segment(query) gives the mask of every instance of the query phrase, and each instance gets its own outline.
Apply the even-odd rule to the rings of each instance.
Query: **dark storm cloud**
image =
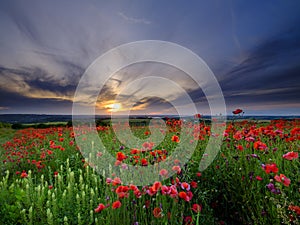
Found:
[[[291,80],[288,78],[297,79],[296,73],[299,71],[300,49],[300,32],[297,30],[293,30],[277,35],[277,36],[264,41],[264,42],[253,49],[249,51],[248,56],[245,60],[235,67],[224,76],[225,79],[222,84],[225,87],[236,84],[235,82],[242,84],[248,82],[241,82],[242,79],[256,80],[255,85],[267,85],[261,82],[262,81],[270,80],[270,77],[275,76],[284,76],[288,79],[283,79],[289,81]],[[275,81],[272,85],[276,85],[276,78],[271,81]],[[248,85],[252,85],[249,82]]]
[[[146,97],[142,99],[135,104],[134,103],[134,107],[140,107],[142,106],[144,108],[148,107],[152,107],[162,104],[166,104],[167,102],[166,100],[156,97]]]
[[[261,90],[245,92],[237,92],[237,94],[228,95],[226,98],[227,103],[232,102],[239,104],[249,104],[251,103],[261,105],[261,103],[280,103],[285,101],[288,103],[299,103],[299,98],[298,94],[300,90],[299,91],[299,87],[292,88],[288,87],[290,88],[281,88],[265,90]]]
[[[21,93],[23,90],[25,94],[31,90],[47,90],[51,92],[63,94],[68,95],[72,95],[76,88],[76,80],[78,80],[78,74],[74,73],[74,78],[73,82],[66,80],[66,76],[62,76],[59,80],[57,77],[50,74],[46,71],[40,68],[32,68],[12,69],[8,68],[0,67],[0,73],[1,77],[0,80],[4,82],[0,86],[3,89],[7,91],[13,92],[20,88]],[[5,85],[4,81],[5,76],[6,83]]]
[[[65,79],[68,79],[68,83],[77,84],[80,78],[88,65],[87,64],[83,65],[82,64],[84,63],[78,63],[70,61],[67,57],[59,55],[56,55],[52,53],[40,52],[38,52],[38,54],[43,55],[48,55],[57,65],[61,65],[64,69],[62,73],[60,74],[56,74],[57,77],[61,77]],[[49,70],[48,73],[51,73]]]
[[[47,90],[52,91],[56,93],[69,94],[71,93],[72,94],[71,97],[75,91],[76,87],[75,85],[66,85],[64,86],[56,84],[56,83],[44,81],[41,81],[37,79],[35,80],[31,80],[27,82],[33,89],[38,88],[42,89],[43,90]]]
[[[248,57],[241,63],[233,68],[220,79],[220,84],[223,90],[226,99],[236,103],[247,103],[254,102],[258,103],[269,102],[278,102],[283,101],[296,102],[300,101],[300,75],[300,32],[297,30],[289,30],[287,31],[267,40],[249,52]]]
[[[1,104],[3,108],[3,113],[9,112],[10,113],[20,113],[20,111],[23,113],[29,113],[33,114],[43,112],[42,108],[43,109],[47,109],[46,113],[51,114],[65,114],[66,111],[70,111],[72,108],[72,102],[68,100],[48,99],[41,99],[28,97],[15,93],[8,92],[0,89],[1,103]]]

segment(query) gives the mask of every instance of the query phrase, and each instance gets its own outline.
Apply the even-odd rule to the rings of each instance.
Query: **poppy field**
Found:
[[[200,171],[199,164],[209,139],[214,137],[208,122],[198,118],[189,120],[190,142],[197,143],[197,147],[186,164],[181,163],[181,158],[175,159],[171,168],[161,168],[159,172],[160,179],[148,185],[124,184],[121,178],[113,174],[106,176],[98,174],[82,155],[74,137],[83,135],[71,127],[29,128],[17,130],[7,136],[1,132],[0,197],[0,224],[112,224],[136,225],[153,224],[195,224],[299,224],[300,214],[300,173],[299,169],[300,131],[300,120],[275,120],[269,121],[233,120],[221,125],[225,127],[221,150],[207,169]],[[166,123],[167,129],[163,142],[156,146],[156,143],[146,142],[135,148],[126,148],[116,136],[110,125],[97,126],[98,134],[107,149],[115,158],[113,166],[125,171],[129,165],[146,167],[166,160],[181,140],[182,120],[168,119]],[[148,125],[130,127],[135,136],[145,140],[152,133]],[[103,157],[103,153],[99,151],[93,157]],[[199,135],[193,135],[195,130],[199,131]]]

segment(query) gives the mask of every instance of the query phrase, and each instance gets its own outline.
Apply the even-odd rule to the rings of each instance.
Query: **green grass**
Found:
[[[13,137],[13,136],[15,132],[13,129],[9,128],[0,128],[0,138],[3,138],[3,140],[7,140]],[[1,143],[3,143],[2,141]]]

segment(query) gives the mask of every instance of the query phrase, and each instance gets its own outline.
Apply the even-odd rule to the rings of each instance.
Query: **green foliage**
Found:
[[[2,122],[0,122],[0,129],[3,128],[11,128],[11,124]]]

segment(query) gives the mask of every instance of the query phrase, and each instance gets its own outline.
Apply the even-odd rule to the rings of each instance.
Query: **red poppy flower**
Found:
[[[174,164],[180,164],[180,160],[179,159],[175,159],[174,162]]]
[[[47,150],[48,155],[54,154],[53,153],[53,151],[49,150]]]
[[[233,136],[233,138],[237,140],[241,140],[243,137],[242,133],[240,132],[242,131],[237,131]]]
[[[193,196],[192,192],[179,192],[178,196],[188,202],[189,201],[191,200]]]
[[[283,185],[288,187],[289,186],[291,182],[289,178],[287,178],[284,174],[280,174],[280,176],[276,175],[274,178],[277,182],[282,183],[283,183]]]
[[[179,143],[180,141],[179,137],[177,135],[173,135],[171,139],[173,143],[174,142]]]
[[[177,172],[177,174],[180,174],[181,170],[180,166],[174,166],[173,165],[172,170]]]
[[[270,164],[266,164],[265,167],[265,172],[268,174],[272,172],[274,173],[278,173],[278,169],[276,164],[274,163]]]
[[[300,207],[298,206],[291,205],[287,208],[290,210],[296,212],[297,215],[300,215]]]
[[[154,181],[154,185],[153,183],[152,187],[154,191],[158,191],[161,187],[162,186],[161,182],[156,181],[155,183]]]
[[[171,185],[173,186],[170,186],[170,191],[169,195],[171,198],[175,198],[178,194],[178,193],[177,189],[175,185]]]
[[[113,165],[118,166],[122,164],[122,161],[116,160],[115,164]]]
[[[166,177],[168,175],[168,171],[166,169],[162,169],[161,171],[160,169],[159,175],[160,175],[164,177]]]
[[[254,149],[259,150],[265,150],[267,147],[268,146],[264,143],[260,141],[258,141],[254,142],[254,146],[253,144]]]
[[[289,152],[283,155],[283,158],[289,160],[297,159],[298,157],[298,152],[292,152],[294,151],[290,152]]]
[[[128,195],[129,187],[127,186],[119,186],[115,191],[119,198],[121,198],[128,197],[129,193]]]
[[[134,194],[136,198],[141,198],[142,196],[142,194],[140,190],[138,189],[136,190],[134,190]]]
[[[138,154],[140,151],[137,149],[131,149],[131,154]]]
[[[122,204],[121,203],[119,200],[116,201],[112,203],[112,208],[115,209],[120,208]]]
[[[109,184],[113,181],[112,180],[111,178],[106,178],[106,183]]]
[[[263,178],[259,176],[256,176],[256,180],[261,181],[263,180]]]
[[[184,219],[184,224],[187,225],[191,225],[193,221],[192,217],[190,216],[186,216]]]
[[[119,177],[115,177],[113,181],[112,179],[112,182],[113,186],[117,186],[117,185],[122,183],[120,178]]]
[[[118,152],[116,156],[118,161],[122,161],[127,158],[124,153],[120,152]]]
[[[21,174],[21,178],[24,178],[28,177],[28,173],[27,175],[26,171],[23,171]]]
[[[147,166],[148,164],[147,160],[144,158],[140,160],[142,161],[141,162],[142,166]]]
[[[157,189],[156,191],[155,187],[151,186],[152,187],[149,187],[147,191],[146,191],[148,195],[152,196],[156,194],[157,193]]]
[[[243,110],[241,109],[237,109],[232,112],[232,113],[236,115],[237,114],[239,114],[243,112]]]
[[[190,191],[188,191],[187,193],[187,197],[188,195],[187,201],[190,201],[192,199],[193,195],[194,194]]]
[[[236,147],[238,150],[243,151],[243,149],[244,149],[242,145],[237,145]]]
[[[191,181],[190,186],[193,188],[197,188],[197,182],[193,181]]]
[[[184,191],[180,192],[179,192],[178,196],[183,199],[186,199],[187,196],[186,192],[182,192]]]
[[[154,207],[153,213],[154,217],[159,218],[163,217],[162,216],[162,211],[160,207],[156,207],[155,209]]]
[[[146,142],[142,144],[144,150],[152,150],[152,149],[154,145],[154,143],[152,142]]]
[[[100,203],[96,209],[94,209],[95,213],[98,213],[105,209],[105,205],[101,203]]]
[[[198,213],[202,211],[202,205],[197,204],[193,204],[192,208],[191,209],[196,213]]]
[[[181,188],[188,191],[190,190],[190,185],[186,182],[182,182],[181,184]]]
[[[168,186],[164,185],[161,187],[161,193],[164,195],[168,194],[172,191],[171,190]]]
[[[130,190],[136,191],[137,189],[138,191],[138,187],[136,185],[130,184],[129,186]]]
[[[197,119],[201,118],[201,114],[197,113],[199,114],[195,114],[194,117],[196,119]]]

